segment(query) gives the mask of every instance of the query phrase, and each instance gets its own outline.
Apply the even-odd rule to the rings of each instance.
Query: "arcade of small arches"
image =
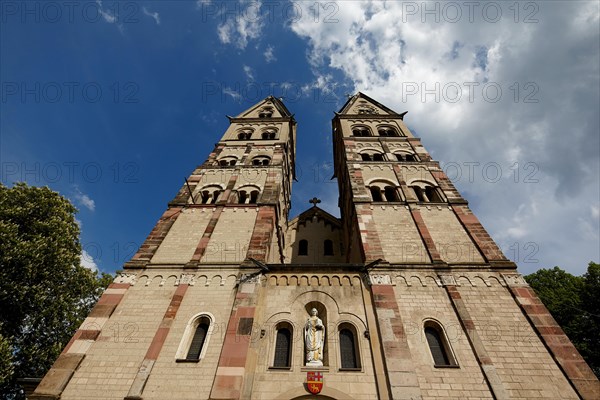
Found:
[[[240,159],[235,156],[225,156],[220,158],[216,161],[216,165],[223,167],[234,166],[239,165]],[[258,155],[251,158],[248,165],[257,166],[266,166],[270,165],[271,161],[271,157],[264,155]]]
[[[389,125],[378,125],[376,129],[379,137],[404,137],[405,135],[400,131],[396,128]],[[372,131],[370,127],[363,125],[356,125],[351,128],[352,132],[352,136],[357,137],[370,137],[375,136]]]
[[[278,128],[273,127],[269,127],[262,129],[259,133],[258,137],[254,137],[255,130],[252,128],[243,128],[237,131],[236,136],[238,140],[247,140],[256,139],[269,140],[273,140],[277,139]]]
[[[244,185],[232,191],[227,201],[228,203],[241,204],[257,204],[261,191],[260,187],[253,185]],[[221,197],[225,191],[220,185],[208,185],[201,188],[194,196],[193,200],[190,198],[189,202],[195,204],[215,204],[220,200],[222,200]]]
[[[367,186],[373,202],[397,202],[406,201],[407,196],[405,196],[401,188],[396,184],[385,180],[375,180],[370,182]],[[410,197],[422,203],[441,203],[445,202],[443,194],[439,188],[426,181],[415,181],[410,183],[406,188],[410,193]]]
[[[419,160],[415,154],[404,152],[397,152],[393,153],[393,158],[390,159],[390,157],[378,151],[368,149],[370,150],[363,150],[358,153],[360,156],[362,161],[371,162],[382,162],[386,161],[403,162],[418,162]]]

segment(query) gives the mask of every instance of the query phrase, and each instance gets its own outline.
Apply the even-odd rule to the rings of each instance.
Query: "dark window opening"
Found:
[[[434,362],[434,366],[450,366],[456,364],[449,357],[445,346],[439,330],[430,326],[425,328],[425,333],[426,337]]]
[[[382,154],[376,153],[374,154],[373,155],[373,160],[376,161],[384,161],[383,158]]]
[[[250,199],[249,203],[252,204],[256,204],[258,199],[259,192],[255,190],[250,193]]]
[[[425,193],[430,202],[442,202],[442,200],[434,187],[431,186],[427,186],[425,189]]]
[[[371,156],[369,154],[365,153],[361,153],[360,155],[362,159],[362,161],[371,161]]]
[[[289,368],[291,364],[291,333],[289,329],[285,328],[281,328],[277,330],[273,367],[280,368]]]
[[[324,243],[324,255],[327,256],[332,256],[334,255],[333,246],[333,242],[330,240],[325,240]]]
[[[359,369],[357,358],[354,334],[350,329],[342,329],[339,334],[340,336],[341,369]]]
[[[403,162],[404,160],[405,162],[405,159],[403,155],[404,154],[396,153],[395,155],[397,159],[397,161]]]
[[[187,360],[199,360],[202,349],[208,332],[209,326],[209,321],[205,318],[203,318],[196,328],[195,332],[186,357]]]
[[[400,201],[396,188],[391,186],[386,186],[384,190],[385,190],[385,196],[387,201],[390,202],[395,202]]]
[[[409,162],[415,162],[417,161],[414,155],[410,154],[407,154],[406,157],[406,161]]]
[[[298,255],[308,255],[308,241],[303,239],[304,240],[300,240],[299,245]]]
[[[370,131],[366,128],[356,128],[351,132],[353,132],[353,136],[360,137],[366,137],[371,136],[370,133]]]
[[[246,203],[247,195],[245,191],[239,191],[238,196],[238,203],[240,204],[244,204]]]
[[[368,189],[370,189],[372,200],[374,202],[379,202],[383,201],[382,193],[380,188],[376,186],[372,186]]]
[[[394,137],[398,136],[395,130],[391,128],[385,128],[378,130],[379,135],[383,137]]]

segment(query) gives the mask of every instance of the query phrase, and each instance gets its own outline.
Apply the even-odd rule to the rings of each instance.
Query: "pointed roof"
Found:
[[[321,218],[335,227],[341,229],[341,220],[315,205],[314,205],[289,221],[290,226],[297,223],[299,224],[308,220],[312,220],[314,217]]]
[[[236,116],[235,119],[248,118],[254,118],[258,117],[258,112],[263,109],[270,106],[273,110],[273,114],[272,118],[293,118],[293,116],[281,100],[272,96],[269,96],[249,108]]]
[[[382,104],[363,93],[362,92],[358,92],[347,100],[347,101],[342,107],[336,114],[357,115],[356,106],[360,105],[371,108],[375,111],[375,115],[382,115],[380,114],[391,116],[398,117],[402,118],[407,112],[400,114]]]

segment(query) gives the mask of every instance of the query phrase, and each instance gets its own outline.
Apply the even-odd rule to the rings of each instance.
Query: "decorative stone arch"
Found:
[[[361,371],[364,365],[362,353],[361,348],[365,347],[360,345],[361,339],[365,334],[361,335],[361,330],[359,330],[354,322],[349,319],[345,318],[338,321],[335,326],[335,330],[336,340],[332,341],[334,344],[336,359],[336,363],[339,370],[348,370]],[[343,349],[342,346],[344,345],[342,336],[343,330],[348,330],[352,336],[352,349]],[[355,360],[355,366],[344,366],[343,354],[344,350],[348,351],[349,350],[353,353]]]
[[[374,178],[367,183],[366,186],[370,193],[373,202],[397,202],[402,201],[402,197],[401,192],[398,184],[387,179]]]
[[[198,204],[214,204],[218,201],[221,194],[223,193],[224,189],[221,183],[211,183],[200,187],[199,184],[193,194],[193,202],[191,197],[188,202]]]
[[[445,327],[440,321],[434,318],[429,317],[422,320],[423,333],[425,336],[425,342],[428,346],[430,350],[430,354],[435,366],[438,367],[459,367],[458,361],[450,343]],[[430,337],[428,337],[428,329],[435,330],[438,336],[438,341],[440,349],[440,353],[436,356],[433,344]],[[437,359],[441,357],[446,358],[445,362],[440,364]]]
[[[250,140],[254,132],[254,129],[249,127],[242,127],[238,129],[237,129],[235,133],[235,137],[239,140]]]
[[[373,135],[372,131],[370,127],[364,124],[355,124],[351,126],[352,136],[357,137],[372,137]]]
[[[382,137],[398,137],[403,136],[400,132],[398,128],[392,125],[388,124],[380,124],[378,125],[377,126],[377,131],[379,136]]]
[[[186,360],[189,349],[197,327],[202,321],[209,320],[209,326],[199,355],[197,361],[199,361],[203,359],[206,353],[215,325],[215,318],[213,314],[207,311],[202,311],[192,316],[187,323],[175,357],[179,361]]]
[[[285,368],[293,368],[295,359],[294,354],[294,343],[296,343],[299,334],[298,329],[298,324],[295,324],[289,317],[289,313],[275,313],[266,322],[269,337],[268,344],[269,347],[268,352],[269,356],[267,364],[270,368],[276,367],[274,362],[276,354],[277,338],[278,330],[284,328],[288,329],[291,335],[289,345],[289,365]]]
[[[415,162],[419,161],[417,154],[411,151],[403,149],[395,149],[394,148],[393,153],[396,158],[396,161],[403,162]]]
[[[223,155],[216,160],[216,164],[223,167],[231,166],[235,166],[238,162],[240,158],[234,155]]]
[[[245,184],[245,185],[238,187],[236,191],[237,195],[236,203],[240,204],[256,204],[260,196],[262,190],[261,190],[260,186],[252,184]]]
[[[273,126],[270,126],[265,128],[261,129],[260,138],[264,140],[275,140],[277,137],[277,133],[279,132],[278,128],[277,128]]]
[[[251,164],[254,166],[266,166],[271,164],[272,158],[268,155],[267,155],[258,154],[253,156],[251,160]]]
[[[446,201],[442,191],[436,184],[430,181],[426,180],[413,180],[408,184],[408,188],[413,191],[413,193],[417,199],[421,202],[435,202],[437,203]]]
[[[385,161],[385,153],[381,150],[370,147],[368,148],[359,149],[358,154],[361,157],[362,161],[368,161],[366,162],[375,161]]]

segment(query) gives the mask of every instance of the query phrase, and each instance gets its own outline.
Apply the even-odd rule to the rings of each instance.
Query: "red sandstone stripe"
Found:
[[[192,258],[192,261],[199,261],[205,253],[209,242],[223,209],[222,205],[214,211],[210,221],[209,222],[197,247]]]
[[[267,257],[267,253],[270,248],[268,243],[272,236],[272,232],[275,225],[275,209],[271,206],[260,206],[257,218],[255,222],[254,229],[249,243],[246,257],[251,257],[259,261],[266,261]]]
[[[152,360],[156,360],[163,346],[170,329],[173,320],[179,308],[184,295],[188,287],[188,284],[180,284],[174,294],[161,323],[154,337],[146,354],[145,359]]]
[[[124,294],[108,294],[104,293],[100,298],[94,308],[88,317],[93,316],[93,311],[101,308],[105,310],[108,315],[105,317],[109,317],[120,302],[124,296]],[[91,340],[95,341],[101,332],[100,330],[94,330],[78,329],[62,351],[61,354],[66,354],[76,339]],[[130,283],[111,283],[107,288],[114,289],[127,289],[130,287]]]
[[[442,261],[441,257],[428,230],[422,217],[419,210],[411,210],[411,215],[412,215],[418,230],[429,254],[433,262],[434,261]]]

